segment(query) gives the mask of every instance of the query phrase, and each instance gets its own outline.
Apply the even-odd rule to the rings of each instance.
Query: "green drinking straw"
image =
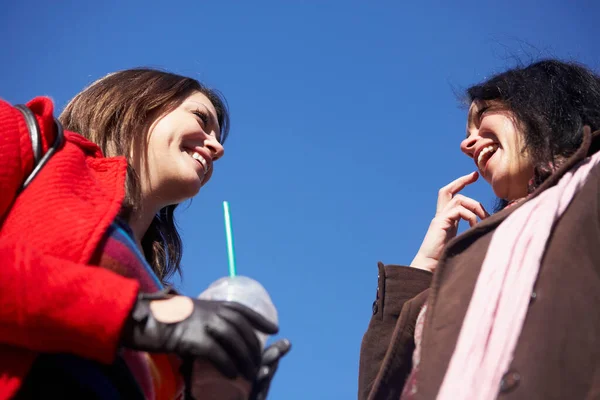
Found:
[[[229,277],[236,277],[236,270],[234,250],[233,239],[231,224],[231,220],[229,206],[228,202],[224,200],[223,204],[224,214],[225,226],[227,245],[228,256],[229,268]]]

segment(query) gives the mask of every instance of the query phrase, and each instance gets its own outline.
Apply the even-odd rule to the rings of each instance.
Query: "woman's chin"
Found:
[[[491,178],[488,182],[491,186],[494,193],[496,197],[507,200],[507,198],[509,195],[509,189],[508,191],[506,185],[504,185],[503,182],[498,182],[498,180],[495,181]]]
[[[171,189],[169,191],[171,199],[170,204],[178,204],[190,199],[194,197],[198,194],[200,190],[203,185],[202,180],[197,177],[193,179],[179,181],[176,185],[171,185]]]
[[[201,189],[203,185],[203,183],[201,179],[197,179],[195,180],[190,182],[185,188],[185,190],[182,190],[185,195],[188,199],[193,197],[197,195]]]

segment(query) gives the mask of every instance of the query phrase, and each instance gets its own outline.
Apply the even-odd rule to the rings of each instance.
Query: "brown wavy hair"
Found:
[[[106,156],[125,156],[129,164],[127,176],[126,195],[120,217],[127,220],[140,209],[140,191],[139,178],[131,166],[131,150],[133,146],[142,146],[142,154],[146,154],[147,134],[153,122],[178,107],[187,97],[196,92],[201,92],[211,101],[215,108],[220,129],[220,142],[224,143],[229,131],[229,115],[226,102],[219,92],[209,89],[195,79],[159,70],[146,68],[137,68],[112,73],[98,80],[78,94],[68,103],[59,118],[65,129],[79,133],[99,145]],[[182,242],[176,226],[174,214],[177,204],[162,208],[155,217],[141,241],[145,257],[155,272],[163,282],[175,273],[181,273]]]

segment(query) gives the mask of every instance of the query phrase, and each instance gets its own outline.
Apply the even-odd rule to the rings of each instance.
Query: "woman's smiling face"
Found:
[[[220,142],[220,129],[215,108],[209,99],[203,93],[195,92],[183,101],[178,107],[154,121],[147,136],[147,152],[144,158],[135,153],[132,158],[134,168],[140,177],[142,193],[155,199],[159,207],[179,203],[196,195],[200,189],[211,177],[213,170],[213,162],[223,156],[224,150]]]
[[[461,150],[468,156],[473,159],[480,173],[491,186],[496,196],[509,201],[526,196],[529,181],[533,176],[533,164],[530,157],[525,150],[525,143],[522,130],[518,126],[512,113],[504,107],[501,103],[489,101],[487,102],[473,102],[470,107],[467,122],[467,136],[461,143]]]

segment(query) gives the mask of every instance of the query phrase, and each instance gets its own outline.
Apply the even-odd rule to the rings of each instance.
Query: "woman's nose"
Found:
[[[210,135],[204,145],[208,148],[212,155],[212,160],[215,161],[222,157],[224,154],[224,148],[222,144],[218,141],[216,137]]]
[[[471,135],[465,139],[461,142],[461,150],[468,156],[472,158],[473,158],[477,139],[476,135]]]

